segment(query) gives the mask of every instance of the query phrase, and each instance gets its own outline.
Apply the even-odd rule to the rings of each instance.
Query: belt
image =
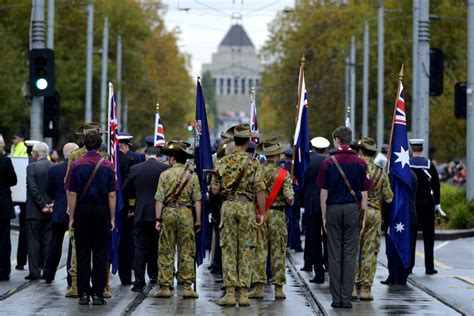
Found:
[[[276,210],[283,211],[285,210],[285,206],[272,206],[268,209],[272,210]]]
[[[166,204],[165,207],[172,208],[189,208],[187,209],[191,208],[187,205],[182,204],[178,203],[168,203],[170,204]]]
[[[228,194],[226,198],[227,201],[235,201],[250,202],[254,202],[246,196],[242,195],[234,195]]]

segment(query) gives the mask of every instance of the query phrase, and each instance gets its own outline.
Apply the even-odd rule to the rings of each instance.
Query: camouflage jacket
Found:
[[[382,201],[393,198],[393,194],[388,177],[384,170],[378,166],[370,159],[363,159],[367,162],[369,175],[372,182],[372,189],[369,193],[368,200],[368,206],[374,209],[381,210]],[[376,183],[374,183],[380,176],[381,173],[381,179]]]
[[[266,199],[270,195],[277,176],[281,167],[277,166],[277,164],[272,161],[267,161],[263,163],[262,168],[263,176],[266,188]],[[273,206],[285,206],[286,203],[285,199],[294,195],[291,178],[289,172],[287,172],[281,188],[277,196],[272,205]]]
[[[233,151],[232,153],[217,161],[215,166],[214,173],[211,183],[211,188],[220,190],[220,195],[224,197],[232,193],[232,187],[237,180],[247,160],[250,159],[250,162],[235,192],[236,195],[244,195],[252,201],[256,199],[256,193],[266,190],[261,166],[258,160],[249,157],[246,152]]]
[[[159,179],[157,190],[155,196],[155,200],[159,202],[170,202],[172,193],[178,183],[182,177],[185,167],[183,164],[177,163],[170,168],[162,172]],[[199,182],[196,174],[194,172],[182,191],[177,200],[176,203],[190,207],[192,208],[193,202],[201,200],[202,196],[201,194]],[[182,180],[183,184],[188,176],[189,172],[188,170]]]

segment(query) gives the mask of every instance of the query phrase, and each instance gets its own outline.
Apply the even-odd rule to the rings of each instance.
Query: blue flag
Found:
[[[213,168],[210,139],[205,104],[203,96],[201,83],[199,79],[197,81],[196,104],[196,115],[195,134],[194,151],[195,155],[194,160],[196,165],[196,169],[195,171],[199,179],[202,197],[201,226],[201,231],[196,236],[197,249],[196,257],[196,261],[199,266],[202,262],[206,255],[206,250],[209,244],[208,236],[209,224],[207,209],[207,192],[208,184],[204,170]]]
[[[394,195],[387,227],[387,239],[388,239],[386,251],[388,257],[398,256],[407,269],[410,264],[411,251],[410,240],[410,219],[411,179],[409,160],[409,153],[407,131],[407,123],[404,98],[403,86],[400,81],[399,92],[397,99],[391,147],[390,164],[389,172],[391,180],[391,184]]]
[[[304,73],[302,66],[300,69],[299,86],[299,94],[300,92],[299,101],[298,114],[294,137],[294,145],[296,149],[294,159],[293,175],[294,177],[294,187],[295,191],[300,191],[303,187],[304,181],[304,177],[310,158],[308,120],[308,107],[307,94],[305,86]]]
[[[116,192],[116,200],[115,223],[115,228],[112,233],[112,250],[111,259],[112,273],[116,274],[118,270],[119,260],[119,251],[118,251],[122,229],[122,221],[121,212],[124,205],[123,201],[122,186],[122,176],[120,166],[119,150],[117,144],[116,150],[117,156],[116,163],[116,170],[117,184],[118,188]]]

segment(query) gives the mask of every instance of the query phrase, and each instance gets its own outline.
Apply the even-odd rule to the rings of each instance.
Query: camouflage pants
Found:
[[[159,279],[160,286],[170,286],[173,282],[175,250],[177,245],[178,251],[178,263],[180,276],[183,282],[189,285],[195,282],[195,257],[196,247],[195,242],[194,223],[192,211],[188,208],[179,207],[177,208],[164,208],[162,215],[162,227],[160,233],[158,255]]]
[[[270,255],[270,262],[272,274],[272,283],[275,285],[282,285],[286,284],[285,269],[287,235],[286,216],[284,211],[269,209],[265,218],[265,225],[260,226],[258,229],[256,255],[254,273],[252,279],[253,283],[266,283],[267,276],[266,271],[268,251]]]
[[[229,287],[240,287],[249,288],[251,280],[252,266],[254,262],[256,239],[255,206],[252,202],[232,201],[225,201],[222,206],[220,227],[221,231],[222,265],[224,286]]]
[[[366,220],[364,233],[359,241],[356,258],[356,277],[355,282],[363,288],[369,289],[372,287],[377,265],[377,256],[380,248],[381,238],[381,211],[369,207],[365,214],[365,220]]]
[[[77,267],[76,246],[74,233],[74,230],[69,229],[69,233],[71,244],[70,243],[71,251],[71,259],[69,272],[71,276],[72,284],[73,288],[77,286],[76,276],[77,278]]]

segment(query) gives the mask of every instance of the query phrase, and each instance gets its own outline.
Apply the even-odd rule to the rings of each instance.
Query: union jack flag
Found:
[[[155,118],[155,122],[154,141],[154,146],[157,147],[163,147],[165,144],[164,128],[161,122],[160,116],[158,112],[157,111]]]
[[[108,153],[111,161],[114,165],[116,175],[117,173],[117,158],[118,136],[117,138],[118,129],[117,108],[114,96],[113,84],[109,82],[109,114],[108,137]]]
[[[250,123],[251,131],[256,133],[257,135],[259,132],[259,131],[257,119],[256,104],[254,94],[253,92],[251,95],[251,100],[250,119]],[[256,143],[258,143],[259,142],[259,138],[260,137],[256,136],[251,139]]]

